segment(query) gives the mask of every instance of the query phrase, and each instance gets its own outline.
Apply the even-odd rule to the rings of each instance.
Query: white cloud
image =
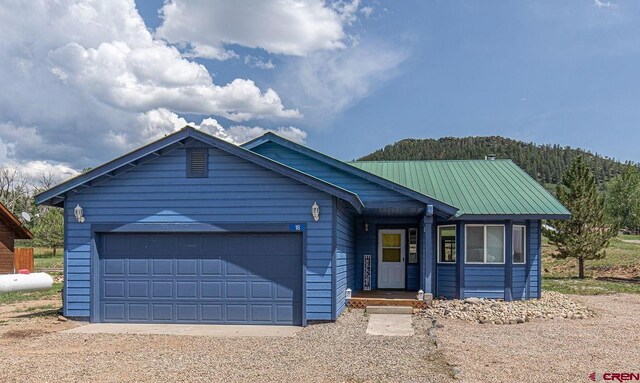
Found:
[[[258,126],[250,127],[239,125],[232,126],[228,128],[224,128],[216,119],[210,118],[204,118],[200,124],[187,121],[183,118],[172,112],[165,109],[152,110],[138,117],[141,124],[146,127],[143,132],[145,139],[150,140],[158,138],[171,133],[182,128],[187,124],[214,136],[236,144],[241,144],[270,131],[295,142],[304,143],[307,137],[307,133],[300,129],[292,126],[286,127],[278,127],[274,129],[266,128]]]
[[[275,69],[276,66],[273,63],[271,59],[267,60],[262,59],[262,58],[250,55],[246,55],[243,62],[251,67],[263,69]]]
[[[0,82],[3,86],[0,96],[0,161],[24,166],[26,170],[47,167],[59,171],[93,166],[140,145],[186,122],[178,113],[223,117],[239,122],[257,119],[286,119],[301,117],[297,110],[286,108],[274,89],[261,90],[251,79],[236,79],[219,86],[205,67],[182,56],[178,49],[154,38],[139,15],[132,0],[62,0],[58,1],[36,0],[26,2],[3,2],[0,6]]]
[[[271,53],[298,56],[305,56],[316,51],[341,49],[345,47],[344,40],[346,36],[343,25],[353,23],[360,0],[340,1],[329,4],[322,0],[266,0],[254,2],[243,2],[220,0],[170,0],[162,8],[163,23],[156,31],[157,36],[175,44],[181,44],[188,49],[191,55],[224,60],[234,55],[224,48],[227,44],[235,44],[251,48],[261,48]]]
[[[369,6],[365,6],[360,9],[360,12],[367,18],[371,17],[373,14],[375,10],[373,7]]]
[[[594,6],[596,6],[598,8],[610,8],[615,7],[615,4],[611,3],[610,1],[594,0]]]
[[[374,44],[368,42],[354,46],[349,49],[331,54],[320,52],[306,58],[294,61],[289,67],[282,71],[282,76],[279,80],[278,88],[289,95],[299,106],[306,116],[315,122],[320,121],[326,121],[330,117],[340,113],[368,96],[380,86],[398,74],[398,67],[408,58],[408,51],[378,42]]]

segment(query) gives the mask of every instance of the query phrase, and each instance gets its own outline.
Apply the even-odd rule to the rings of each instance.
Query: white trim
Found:
[[[458,259],[457,252],[458,254],[457,241],[457,231],[455,223],[454,225],[445,225],[437,226],[437,253],[436,255],[437,263],[451,265],[456,263]],[[447,261],[441,261],[440,258],[440,254],[441,238],[440,229],[443,228],[454,228],[454,231],[456,239],[456,250],[455,259],[453,262]]]
[[[498,265],[505,264],[506,260],[506,230],[504,224],[465,224],[464,249],[465,257],[464,255],[465,264],[480,265],[486,264],[493,265]],[[467,261],[467,239],[468,235],[467,230],[468,227],[483,227],[484,242],[483,246],[484,246],[483,254],[484,260],[483,262],[471,262]],[[487,227],[502,227],[503,231],[503,262],[487,262]]]
[[[380,288],[403,289],[406,288],[406,256],[405,252],[406,242],[406,229],[379,229],[378,232],[378,247],[377,252],[378,254],[377,287]],[[402,279],[402,284],[398,286],[381,286],[381,268],[383,263],[382,260],[382,238],[383,234],[401,234],[401,242],[400,247],[401,253],[401,261],[403,278]]]
[[[519,265],[526,265],[527,263],[527,226],[525,225],[513,225],[512,230],[512,264]],[[513,228],[516,228],[514,227],[518,227],[522,228],[524,236],[523,241],[523,262],[515,262],[513,256],[514,256],[513,245],[514,247],[513,234]]]

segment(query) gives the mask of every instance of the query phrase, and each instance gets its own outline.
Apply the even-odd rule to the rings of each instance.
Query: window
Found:
[[[402,246],[402,235],[394,233],[382,233],[382,262],[401,262]]]
[[[207,167],[207,149],[203,148],[192,148],[187,150],[187,177],[193,178],[202,177],[207,177],[208,170]]]
[[[522,225],[514,225],[512,232],[513,256],[513,264],[521,264],[526,263],[526,226]]]
[[[456,263],[456,226],[439,226],[438,229],[438,262],[443,263]]]
[[[505,246],[504,241],[504,225],[466,225],[466,233],[465,240],[466,246],[465,251],[467,263],[504,263]]]

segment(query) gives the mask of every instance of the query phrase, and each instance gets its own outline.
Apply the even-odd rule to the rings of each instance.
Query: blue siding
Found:
[[[515,300],[519,300],[526,299],[526,285],[527,269],[526,265],[515,265],[514,263],[512,271],[512,298]]]
[[[505,270],[504,265],[481,265],[465,264],[464,271],[464,297],[480,297],[496,299],[504,299],[505,275]]]
[[[339,169],[300,153],[272,142],[268,142],[252,149],[253,151],[323,180],[351,191],[357,194],[366,206],[368,202],[375,201],[403,201],[416,202],[411,198],[369,181]]]
[[[355,214],[349,211],[343,201],[337,200],[337,212],[336,223],[336,317],[339,316],[346,306],[345,296],[345,292],[347,288],[355,290],[356,286],[355,282],[356,278],[355,271]]]
[[[541,266],[541,231],[540,229],[541,221],[531,221],[528,226],[529,229],[527,233],[528,251],[527,257],[530,257],[529,285],[530,293],[530,298],[541,298],[541,280],[540,276]]]
[[[458,289],[457,285],[456,270],[456,266],[453,262],[453,264],[437,264],[437,296],[452,299],[456,298]]]
[[[65,305],[64,314],[73,317],[86,317],[90,316],[89,291],[90,271],[88,266],[91,255],[92,238],[91,225],[98,223],[303,223],[307,226],[306,258],[307,262],[306,287],[308,294],[306,309],[308,320],[331,320],[332,252],[332,196],[252,163],[214,148],[209,149],[208,164],[209,176],[205,178],[187,178],[185,148],[173,151],[69,197],[65,203],[67,221],[65,257],[66,270]],[[73,215],[73,209],[78,203],[83,207],[86,223],[78,224]],[[317,223],[311,218],[310,207],[315,200],[320,207],[320,219]]]

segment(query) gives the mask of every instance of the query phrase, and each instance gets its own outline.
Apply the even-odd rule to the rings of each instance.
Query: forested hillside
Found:
[[[587,162],[595,172],[598,182],[602,185],[621,173],[625,165],[616,160],[583,150],[557,145],[541,145],[519,141],[498,136],[472,137],[457,138],[449,137],[437,139],[406,139],[387,146],[361,158],[358,160],[414,160],[469,159],[484,159],[486,155],[493,154],[499,159],[511,159],[539,182],[545,184],[555,184],[560,181],[563,173],[577,156],[584,156]]]

